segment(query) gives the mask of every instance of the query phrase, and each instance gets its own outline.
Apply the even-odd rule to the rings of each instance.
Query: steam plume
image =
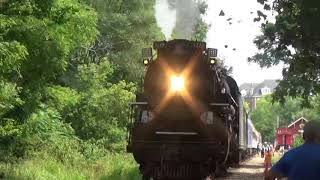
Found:
[[[156,4],[155,6],[157,23],[161,28],[167,39],[171,39],[172,35],[176,38],[183,39],[191,39],[194,33],[197,22],[201,19],[199,5],[198,1],[194,0],[156,0]]]
[[[172,33],[176,23],[176,10],[169,7],[168,0],[156,0],[155,7],[155,14],[157,22],[162,31],[162,32],[165,36],[167,40],[171,38]]]

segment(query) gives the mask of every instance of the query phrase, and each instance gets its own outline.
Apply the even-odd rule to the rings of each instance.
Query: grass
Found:
[[[138,166],[135,162],[132,156],[127,154],[109,154],[97,161],[91,162],[80,162],[73,165],[69,164],[64,164],[50,157],[39,157],[21,161],[19,163],[11,164],[0,163],[0,174],[2,173],[6,179],[11,180],[44,180],[48,179],[53,180],[84,180],[88,179],[113,180],[140,180],[141,178],[139,173]]]
[[[273,165],[277,162],[279,161],[282,156],[281,154],[276,152],[275,154],[274,152],[274,156],[272,157],[272,161],[271,159]]]

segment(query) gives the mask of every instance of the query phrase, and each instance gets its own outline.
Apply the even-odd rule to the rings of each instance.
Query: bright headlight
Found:
[[[177,91],[181,91],[183,90],[185,85],[184,84],[184,78],[180,76],[172,76],[171,79],[171,87],[172,91],[179,92]]]

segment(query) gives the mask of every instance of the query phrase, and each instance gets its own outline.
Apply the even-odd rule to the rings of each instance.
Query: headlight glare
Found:
[[[184,78],[180,76],[172,76],[171,79],[171,87],[172,91],[177,92],[182,91],[184,89],[185,85]]]

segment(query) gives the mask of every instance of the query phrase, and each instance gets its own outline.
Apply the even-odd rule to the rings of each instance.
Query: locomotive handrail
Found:
[[[227,103],[209,103],[210,106],[228,106],[231,104]]]
[[[238,104],[231,95],[229,95],[232,101],[237,108],[238,106]]]
[[[144,140],[135,140],[131,142],[136,143],[152,143],[167,144],[210,144],[219,145],[222,143],[218,141],[200,141],[202,142],[196,141],[182,141],[184,142],[178,141],[160,141]]]
[[[198,135],[198,133],[194,132],[175,132],[161,131],[156,131],[156,133],[154,134],[161,135]]]
[[[130,102],[132,103],[128,103],[131,105],[148,105],[148,102]]]

